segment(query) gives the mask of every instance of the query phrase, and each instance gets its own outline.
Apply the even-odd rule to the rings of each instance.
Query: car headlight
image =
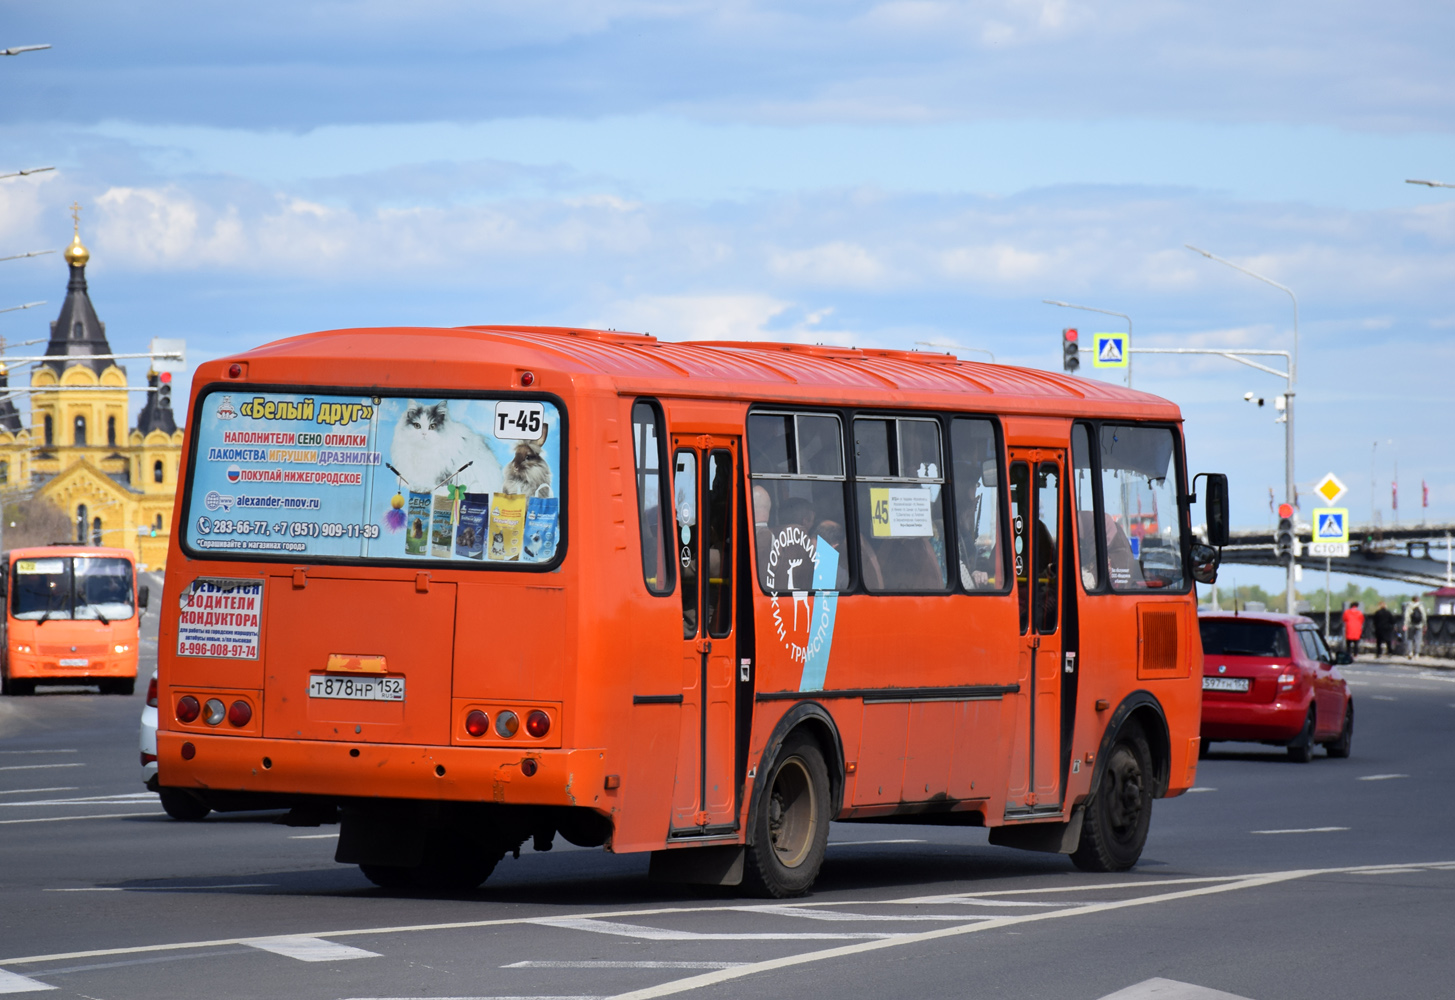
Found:
[[[31,646],[24,644],[16,644],[14,647],[14,652],[28,654],[32,652]]]
[[[114,649],[115,653],[120,654],[127,652],[131,647],[127,644],[115,644]]]

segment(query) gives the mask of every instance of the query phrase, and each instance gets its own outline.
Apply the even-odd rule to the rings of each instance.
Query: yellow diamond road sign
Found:
[[[1313,489],[1331,506],[1346,492],[1346,487],[1333,473],[1328,473]]]

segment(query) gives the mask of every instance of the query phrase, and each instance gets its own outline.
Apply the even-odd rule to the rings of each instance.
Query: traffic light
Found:
[[[163,372],[160,374],[159,397],[159,408],[170,408],[171,402],[170,396],[172,376],[170,372]]]
[[[1285,503],[1280,506],[1278,511],[1280,519],[1275,535],[1274,546],[1276,554],[1280,559],[1293,557],[1295,553],[1295,532],[1293,518],[1294,511],[1290,504]]]
[[[1079,357],[1078,330],[1074,328],[1066,328],[1062,330],[1063,342],[1063,369],[1067,372],[1074,372],[1078,370],[1080,365]]]

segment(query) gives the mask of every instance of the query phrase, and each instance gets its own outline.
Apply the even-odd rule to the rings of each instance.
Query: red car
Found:
[[[1336,666],[1350,662],[1346,654],[1332,655],[1313,620],[1302,616],[1266,613],[1215,613],[1199,615],[1204,662],[1201,746],[1204,753],[1213,741],[1251,741],[1286,746],[1291,760],[1307,763],[1316,744],[1322,744],[1330,757],[1348,758],[1351,748],[1354,711],[1349,687]]]

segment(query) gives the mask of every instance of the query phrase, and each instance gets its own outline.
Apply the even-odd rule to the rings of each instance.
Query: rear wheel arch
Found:
[[[842,808],[845,788],[845,769],[842,739],[831,713],[819,702],[805,701],[797,704],[784,715],[775,726],[755,769],[746,828],[748,843],[752,843],[760,804],[766,792],[766,783],[781,750],[790,735],[801,731],[811,737],[819,748],[828,770],[830,789],[830,818],[836,817]]]
[[[1112,714],[1103,734],[1093,771],[1090,788],[1099,788],[1106,760],[1119,734],[1128,724],[1137,724],[1146,740],[1151,756],[1152,770],[1155,781],[1154,798],[1164,797],[1169,784],[1171,769],[1170,738],[1164,710],[1155,696],[1143,688],[1126,696]]]

